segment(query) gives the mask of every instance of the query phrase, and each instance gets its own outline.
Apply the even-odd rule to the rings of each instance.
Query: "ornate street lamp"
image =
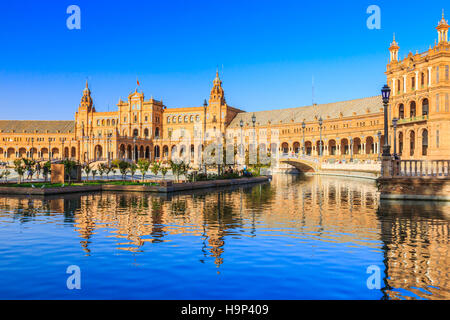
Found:
[[[253,129],[253,148],[252,152],[257,152],[257,148],[258,149],[256,145],[256,128],[255,130],[256,117],[254,113],[252,117]],[[257,161],[257,156],[256,158],[256,163]]]
[[[381,135],[382,135],[381,131],[378,131],[377,136],[378,134],[378,161],[380,161],[381,157]]]
[[[51,161],[51,139],[49,136],[48,140],[49,144],[49,150],[48,154],[49,158],[49,161]]]
[[[136,137],[134,137],[133,140],[133,161],[136,162]]]
[[[388,136],[388,107],[390,96],[391,88],[387,85],[386,85],[381,89],[382,95],[382,99],[384,107],[384,141],[383,152],[382,156],[385,157],[389,157],[391,156],[390,151],[390,146],[388,142],[389,141]]]
[[[31,150],[31,155],[30,156],[33,161],[33,148],[34,138],[31,138],[32,147]]]
[[[242,162],[242,157],[244,156],[243,147],[244,149],[243,142],[243,129],[244,123],[242,119],[240,120],[241,136],[241,142],[239,150],[241,159]]]
[[[305,148],[306,150],[305,141],[305,132],[306,124],[304,120],[302,123],[303,138],[302,139],[302,153],[304,157],[305,155]]]
[[[354,142],[353,138],[350,138],[350,162],[353,162],[353,142]]]
[[[320,158],[323,154],[322,136],[322,129],[323,121],[321,116],[319,119],[320,133],[319,150],[319,156]]]
[[[394,152],[393,156],[396,161],[398,158],[397,151],[397,147],[396,138],[397,140],[396,132],[398,119],[397,118],[393,118],[392,120],[394,132],[393,138],[394,136],[394,148],[393,152]]]

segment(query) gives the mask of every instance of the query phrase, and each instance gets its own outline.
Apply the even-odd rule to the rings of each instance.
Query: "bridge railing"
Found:
[[[394,160],[393,163],[391,176],[395,177],[450,177],[450,160]]]

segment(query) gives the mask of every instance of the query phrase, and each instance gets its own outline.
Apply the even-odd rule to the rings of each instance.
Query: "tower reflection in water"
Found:
[[[16,197],[0,197],[0,211],[3,218],[13,212],[14,220],[23,223],[35,219],[41,215],[64,215],[64,223],[74,227],[81,239],[80,244],[84,254],[88,256],[92,253],[96,233],[105,233],[114,238],[116,249],[129,251],[135,254],[148,254],[153,246],[166,242],[181,246],[178,236],[189,236],[198,238],[198,250],[203,253],[199,263],[215,262],[218,274],[222,265],[227,263],[225,252],[232,252],[233,248],[227,248],[227,240],[254,238],[263,241],[269,237],[286,237],[296,240],[295,245],[302,246],[307,241],[316,241],[351,247],[357,246],[382,253],[384,260],[379,262],[384,268],[382,298],[416,298],[449,299],[449,239],[450,203],[380,202],[375,183],[360,180],[331,177],[303,177],[287,176],[275,176],[271,183],[234,189],[210,190],[165,196],[136,193],[102,193],[74,195],[52,198]]]

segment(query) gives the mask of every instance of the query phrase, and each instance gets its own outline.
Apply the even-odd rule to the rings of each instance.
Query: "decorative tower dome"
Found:
[[[449,28],[448,21],[445,20],[444,11],[444,9],[443,8],[442,14],[442,18],[439,22],[437,28],[436,28],[438,32],[438,43],[444,43],[448,42],[448,30]]]
[[[219,101],[223,103],[225,103],[224,91],[222,87],[222,81],[220,80],[219,73],[220,72],[216,71],[216,76],[213,82],[213,87],[211,91],[210,98],[212,100]]]
[[[391,62],[398,61],[398,56],[399,48],[398,44],[395,39],[395,32],[393,36],[393,41],[391,44],[389,49],[390,53],[390,60]]]
[[[87,109],[87,111],[91,111],[93,105],[93,101],[91,96],[91,92],[88,85],[88,81],[86,81],[86,86],[84,90],[83,91],[83,95],[81,99],[80,107],[83,107]]]

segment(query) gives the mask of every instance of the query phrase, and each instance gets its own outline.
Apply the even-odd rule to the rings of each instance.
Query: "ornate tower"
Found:
[[[394,32],[393,41],[391,44],[389,49],[390,53],[390,61],[391,63],[395,61],[398,62],[398,56],[399,48],[398,44],[395,39],[395,34]]]
[[[437,28],[436,28],[438,32],[438,42],[439,44],[448,42],[448,31],[449,27],[448,23],[445,19],[444,14],[444,9],[442,13],[442,18],[440,22],[438,24]]]
[[[84,111],[89,112],[94,111],[95,113],[95,109],[93,107],[93,101],[91,96],[91,92],[88,86],[88,81],[86,81],[86,86],[84,90],[83,91],[83,96],[82,96],[80,105],[79,110],[80,112]]]
[[[208,127],[212,128],[216,130],[223,131],[224,128],[223,123],[224,123],[227,110],[226,106],[226,102],[224,94],[224,91],[222,87],[222,81],[220,80],[218,70],[216,76],[213,82],[213,86],[210,93],[209,104],[207,112],[207,121]]]

